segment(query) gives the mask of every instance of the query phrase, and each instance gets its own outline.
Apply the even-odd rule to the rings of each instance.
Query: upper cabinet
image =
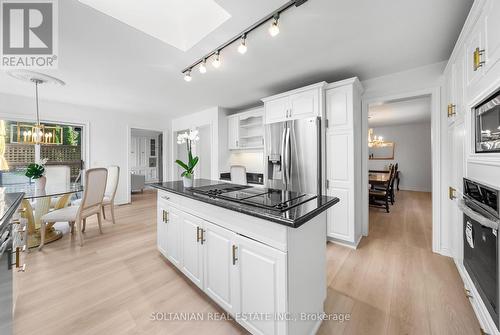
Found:
[[[468,99],[473,101],[499,79],[500,70],[500,4],[499,0],[485,0],[478,2],[483,4],[480,14],[471,25],[464,41],[465,55],[465,69],[466,95]]]
[[[228,149],[231,150],[254,149],[263,149],[264,141],[263,108],[257,108],[240,113],[231,115],[227,117],[228,135]]]
[[[322,116],[323,93],[324,91],[325,81],[317,84],[312,85],[284,93],[266,98],[262,99],[264,103],[264,119],[266,124],[304,118],[318,116]]]
[[[485,51],[485,71],[488,72],[493,66],[497,64],[500,59],[500,1],[496,0],[489,0],[484,11],[484,37],[485,41],[484,45]]]

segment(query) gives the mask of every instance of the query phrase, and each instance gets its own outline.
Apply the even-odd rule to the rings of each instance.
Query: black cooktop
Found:
[[[318,196],[304,194],[296,192],[271,189],[250,187],[245,185],[225,184],[219,184],[192,188],[192,191],[196,194],[200,194],[214,198],[218,198],[257,207],[283,212],[308,201],[316,198]]]

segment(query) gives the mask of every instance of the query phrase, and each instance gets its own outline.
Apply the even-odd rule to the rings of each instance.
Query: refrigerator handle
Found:
[[[286,184],[284,172],[285,170],[285,165],[286,163],[284,158],[285,156],[285,144],[287,127],[286,126],[286,122],[285,124],[282,135],[281,144],[281,148],[280,167],[280,171],[283,172],[282,175],[282,179],[285,184]]]
[[[287,128],[285,144],[285,161],[286,163],[285,168],[286,184],[287,189],[290,182],[290,173],[291,158],[290,135],[290,128]]]

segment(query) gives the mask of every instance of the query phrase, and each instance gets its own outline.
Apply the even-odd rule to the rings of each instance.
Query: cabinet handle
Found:
[[[448,117],[452,117],[452,116],[456,115],[456,105],[454,104],[449,104],[448,107],[448,112],[447,110]]]
[[[201,237],[200,241],[202,245],[203,245],[206,240],[205,239],[205,235],[204,237],[205,230],[201,228],[200,227]]]
[[[161,196],[162,199],[166,200],[170,200],[170,198],[166,196]]]
[[[163,211],[163,221],[164,223],[168,223],[169,221],[169,212],[164,210]]]
[[[232,261],[233,265],[236,265],[236,262],[238,259],[236,255],[238,247],[235,245],[233,245],[232,248]]]
[[[456,199],[457,195],[456,197],[456,189],[450,186],[448,190],[448,196],[450,200],[452,200]]]
[[[240,146],[239,145],[239,141],[237,139],[236,141],[236,147]]]
[[[18,272],[25,272],[26,266],[26,264],[20,265],[20,254],[21,252],[25,252],[26,248],[26,246],[25,244],[22,248],[18,247],[16,247],[15,254],[15,266],[18,270]]]
[[[200,234],[200,229],[201,231],[200,227],[197,227],[197,243],[200,242],[201,239]]]
[[[485,52],[485,50],[483,49],[479,49],[479,47],[475,49],[473,55],[473,68],[475,72],[485,64],[485,63],[486,62],[481,60],[481,56],[483,56]]]
[[[473,298],[473,296],[471,294],[470,290],[466,289],[467,288],[464,288],[464,292],[466,297],[469,298]]]

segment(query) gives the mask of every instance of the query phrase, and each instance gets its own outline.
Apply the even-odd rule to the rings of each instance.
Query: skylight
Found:
[[[80,2],[89,6],[124,23],[183,51],[187,51],[231,17],[232,16],[213,0],[119,0],[79,0]]]

